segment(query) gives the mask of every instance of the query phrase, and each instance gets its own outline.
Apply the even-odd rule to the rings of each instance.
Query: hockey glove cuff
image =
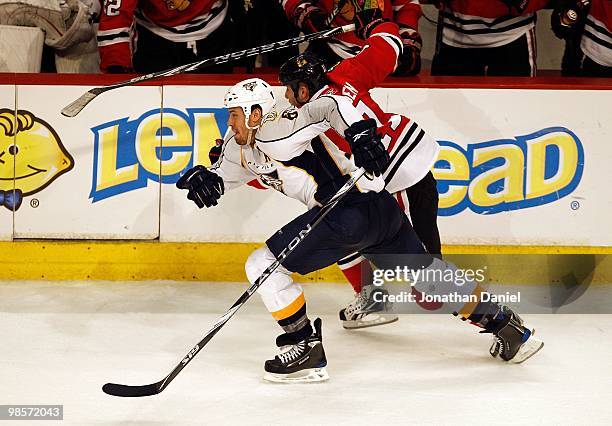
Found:
[[[215,144],[209,151],[209,158],[212,166],[213,165],[218,161],[222,151],[223,139],[216,139]]]
[[[378,176],[383,173],[386,169],[390,160],[389,155],[382,142],[380,136],[377,132],[376,121],[371,119],[354,122],[350,127],[345,130],[344,135],[350,146],[356,167],[363,167],[367,172]]]
[[[218,200],[224,192],[224,184],[222,178],[216,174],[210,171],[201,165],[197,165],[186,172],[176,183],[177,188],[188,190],[187,198],[193,201],[199,208],[215,206]]]
[[[413,76],[419,73],[421,68],[421,55],[422,39],[417,31],[409,27],[401,27],[399,33],[403,43],[403,48],[402,52],[398,58],[398,65],[396,69],[392,74],[394,76]]]

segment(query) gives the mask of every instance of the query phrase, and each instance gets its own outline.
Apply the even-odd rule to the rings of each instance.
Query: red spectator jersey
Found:
[[[157,35],[166,39],[177,42],[188,42],[204,39],[221,25],[227,13],[228,5],[228,0],[105,0],[101,12],[99,29],[97,37],[101,60],[101,67],[104,71],[110,66],[114,65],[132,68],[132,51],[131,44],[133,40],[135,22]]]
[[[327,74],[330,83],[315,94],[313,98],[326,94],[340,94],[351,98],[356,108],[363,114],[364,118],[374,118],[377,122],[382,140],[390,155],[391,161],[384,175],[387,190],[392,193],[409,187],[420,181],[432,167],[438,155],[439,145],[415,122],[406,116],[385,112],[371,97],[369,91],[380,83],[395,69],[397,60],[402,48],[402,44],[396,24],[388,22],[377,26],[372,33],[362,51],[354,57],[344,60]],[[330,129],[324,136],[333,142],[346,152],[351,152],[348,143],[334,131]]]
[[[280,0],[287,16],[292,22],[295,22],[295,16],[297,12],[298,6],[308,3],[315,4],[329,15],[336,14],[331,26],[334,27],[343,26],[352,23],[355,14],[354,7],[350,1],[338,0]],[[384,0],[384,17],[393,21],[399,25],[409,27],[418,31],[418,21],[422,13],[420,4],[418,0]],[[355,56],[361,49],[366,42],[357,37],[353,32],[338,35],[338,36],[329,40],[328,43],[331,49],[341,58],[349,58]],[[337,11],[338,4],[344,5]]]
[[[581,48],[585,55],[597,63],[603,66],[612,67],[612,0],[592,0],[590,10],[585,27],[581,42]]]
[[[440,0],[439,5],[441,11],[443,24],[442,39],[444,44],[455,47],[476,48],[498,47],[511,43],[529,31],[533,31],[536,20],[535,12],[545,7],[551,0],[529,0],[524,10],[520,12],[500,0]]]

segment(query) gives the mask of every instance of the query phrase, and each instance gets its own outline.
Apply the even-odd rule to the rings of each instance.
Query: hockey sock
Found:
[[[311,323],[307,318],[307,321],[302,328],[292,332],[287,332],[287,337],[289,341],[299,342],[304,340],[313,334],[313,329]],[[285,329],[285,327],[282,328]]]
[[[356,253],[338,261],[338,265],[356,293],[360,293],[364,283],[369,285],[372,281],[372,268],[370,262],[358,253]]]
[[[491,302],[484,302],[480,301],[476,303],[466,303],[458,314],[457,312],[453,313],[464,321],[468,321],[472,324],[479,327],[484,328],[488,331],[492,331],[492,328],[495,328],[494,324],[498,324],[504,317],[503,312],[499,304]],[[472,294],[478,295],[479,300],[484,289],[479,285],[477,285]]]
[[[311,335],[313,331],[306,313],[306,305],[303,291],[295,300],[279,311],[272,312],[272,315],[283,329],[289,336],[287,337],[296,338],[300,341]]]

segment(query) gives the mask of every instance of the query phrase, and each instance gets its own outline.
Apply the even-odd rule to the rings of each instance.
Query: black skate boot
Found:
[[[342,322],[345,329],[354,329],[370,327],[394,322],[398,320],[398,316],[388,312],[383,312],[390,309],[390,303],[378,302],[376,300],[381,300],[381,296],[389,295],[387,290],[373,285],[367,285],[362,287],[361,293],[355,295],[355,299],[339,312],[339,317]],[[375,301],[374,295],[378,295]]]
[[[498,312],[484,322],[485,330],[480,333],[492,333],[494,336],[494,340],[490,349],[491,356],[513,363],[522,363],[540,350],[544,344],[541,340],[537,339],[533,336],[535,331],[524,326],[523,320],[507,306],[498,306]]]
[[[264,370],[265,368],[264,380],[282,383],[317,382],[324,381],[329,378],[326,368],[327,362],[324,350],[322,343],[321,320],[318,318],[313,321],[314,329],[313,334],[304,340],[297,342],[292,341],[286,334],[281,335],[277,340],[277,345],[286,349],[274,358],[265,362]]]

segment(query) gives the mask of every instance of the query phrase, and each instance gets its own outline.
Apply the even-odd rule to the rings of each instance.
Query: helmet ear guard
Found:
[[[224,104],[225,108],[241,107],[245,116],[245,123],[248,129],[253,129],[260,126],[250,127],[248,121],[253,107],[258,106],[262,111],[262,116],[266,115],[274,108],[276,101],[274,94],[270,85],[263,80],[258,78],[251,78],[240,82],[230,88],[227,92],[224,99]]]

